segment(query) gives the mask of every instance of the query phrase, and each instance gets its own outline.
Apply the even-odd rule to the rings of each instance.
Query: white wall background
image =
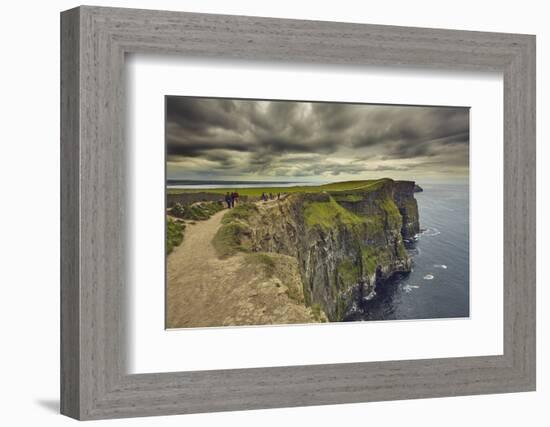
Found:
[[[0,66],[0,188],[2,202],[0,208],[0,319],[2,327],[0,361],[3,371],[0,377],[1,424],[11,426],[25,425],[62,426],[74,422],[58,414],[59,352],[59,11],[79,5],[74,1],[57,0],[48,2],[5,2],[2,6],[2,62]],[[325,20],[537,34],[538,76],[538,219],[550,215],[548,197],[549,168],[544,166],[550,160],[548,143],[550,128],[543,120],[550,115],[548,77],[550,73],[550,30],[545,2],[533,0],[513,1],[494,1],[464,0],[449,2],[423,0],[409,1],[362,2],[347,0],[333,2],[284,0],[270,1],[239,0],[133,1],[112,0],[93,2],[98,5]],[[544,263],[550,254],[544,239],[550,238],[548,223],[539,220],[538,255],[538,392],[527,393],[314,407],[108,421],[110,425],[130,426],[163,425],[211,426],[218,425],[237,426],[313,424],[320,427],[347,424],[430,426],[464,426],[471,424],[546,426],[550,421],[550,371],[547,363],[550,341],[547,324],[549,319],[549,291],[545,288]]]

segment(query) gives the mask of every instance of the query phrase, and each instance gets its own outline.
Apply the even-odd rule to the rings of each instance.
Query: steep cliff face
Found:
[[[414,196],[417,187],[413,181],[394,181],[394,199],[402,217],[402,234],[404,239],[409,239],[415,236],[420,231],[419,224],[419,215],[417,202]]]
[[[257,213],[249,218],[246,236],[246,245],[251,251],[274,252],[292,256],[298,260],[307,305],[319,305],[331,321],[341,320],[350,306],[352,290],[358,289],[365,297],[374,290],[375,286],[395,273],[410,271],[411,263],[403,243],[403,238],[408,238],[418,231],[418,209],[413,194],[414,182],[402,182],[384,179],[361,188],[347,191],[334,191],[292,194],[278,203],[260,205]]]

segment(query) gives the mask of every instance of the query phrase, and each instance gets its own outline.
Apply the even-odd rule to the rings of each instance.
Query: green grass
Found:
[[[223,225],[237,220],[242,221],[246,221],[252,216],[258,212],[258,208],[254,204],[250,203],[239,203],[236,207],[229,210],[224,216],[222,220]]]
[[[246,225],[234,222],[223,224],[216,233],[212,241],[214,247],[217,253],[220,258],[227,258],[239,252],[246,252],[249,250],[243,245],[242,236],[248,232],[248,228]]]
[[[274,275],[276,267],[276,263],[270,255],[265,253],[255,253],[247,255],[247,262],[251,264],[256,265],[260,267],[267,278],[271,278]]]
[[[366,219],[354,214],[340,205],[331,197],[330,197],[328,202],[306,202],[304,205],[304,216],[306,224],[310,227],[318,225],[325,230],[331,229],[332,228],[339,223],[350,225],[359,225],[364,223]]]
[[[185,225],[177,222],[170,218],[167,218],[166,231],[166,253],[170,254],[176,246],[180,245],[183,240],[183,236]]]
[[[391,249],[386,246],[381,247],[377,246],[367,246],[362,248],[362,257],[364,273],[366,275],[374,274],[378,265],[386,265],[391,262]]]
[[[341,195],[337,193],[331,193],[333,199],[337,201],[338,202],[349,202],[353,203],[362,201],[363,197],[361,193],[341,194]]]
[[[374,191],[382,187],[384,183],[390,181],[389,177],[376,180],[365,180],[338,182],[317,186],[303,186],[281,187],[242,188],[237,189],[233,188],[196,189],[168,189],[168,194],[191,193],[202,192],[218,194],[225,194],[229,192],[237,191],[240,195],[251,196],[260,196],[264,192],[269,194],[270,192],[274,194],[281,193],[313,192],[326,191],[330,192],[337,191],[348,191],[353,190]]]
[[[361,274],[360,270],[360,266],[350,258],[347,258],[340,262],[337,268],[337,271],[340,278],[341,282],[343,282],[345,289],[355,284],[359,281]]]
[[[402,201],[402,206],[409,214],[410,215],[418,215],[418,205],[416,199],[412,198],[403,202]]]
[[[334,191],[349,191],[353,190],[370,191],[375,191],[380,189],[383,185],[392,180],[388,178],[381,178],[383,179],[371,180],[348,181],[342,182],[338,182],[324,185],[319,187],[322,189],[329,192]]]
[[[397,253],[400,258],[407,258],[408,256],[407,250],[406,249],[404,243],[401,243],[397,248]]]
[[[184,205],[180,203],[177,203],[171,208],[170,213],[172,215],[179,218],[189,220],[206,220],[210,218],[210,217],[224,208],[223,204],[220,202],[204,202],[204,203],[189,205]]]
[[[322,315],[323,312],[322,311],[321,305],[316,303],[311,306],[311,309],[315,320],[319,322],[326,321]]]
[[[221,226],[216,233],[212,242],[217,253],[220,258],[226,258],[240,252],[248,252],[249,248],[244,244],[245,236],[251,232],[247,223],[249,218],[258,212],[258,208],[253,204],[247,203],[240,203],[234,208],[227,210],[221,221]]]
[[[385,212],[388,224],[390,228],[400,228],[401,226],[402,218],[398,208],[395,203],[391,198],[387,197],[380,202],[379,207]]]

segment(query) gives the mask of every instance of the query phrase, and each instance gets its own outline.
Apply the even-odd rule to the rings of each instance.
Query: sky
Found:
[[[407,179],[419,182],[468,180],[469,162],[469,107],[442,107],[283,101],[248,100],[167,96],[166,101],[166,140],[167,180],[215,180],[325,182],[379,178]]]

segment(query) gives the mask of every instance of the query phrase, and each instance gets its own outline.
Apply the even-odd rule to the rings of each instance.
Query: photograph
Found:
[[[165,244],[166,252],[165,329],[281,325],[344,322],[468,318],[470,314],[470,193],[469,176],[470,110],[469,106],[399,105],[339,102],[198,97],[166,95],[165,100]]]

